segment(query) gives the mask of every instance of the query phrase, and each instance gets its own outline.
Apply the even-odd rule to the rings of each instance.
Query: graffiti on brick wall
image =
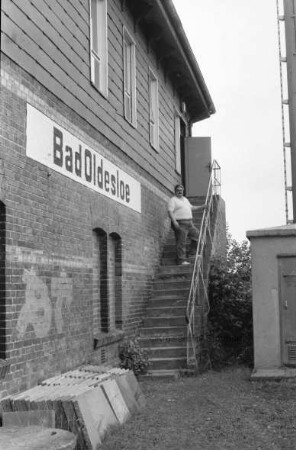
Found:
[[[52,312],[51,304],[47,285],[39,278],[33,270],[29,271],[24,269],[23,281],[26,285],[25,296],[25,303],[21,310],[17,324],[17,333],[22,336],[25,334],[27,327],[31,324],[37,337],[40,338],[45,337],[49,332],[51,326]]]
[[[30,324],[33,328],[37,338],[42,338],[48,335],[54,319],[56,328],[59,334],[63,331],[64,324],[63,319],[63,313],[65,309],[69,308],[73,298],[73,293],[72,282],[63,271],[60,277],[53,277],[51,280],[50,290],[47,285],[36,273],[33,269],[29,270],[24,270],[23,281],[26,285],[25,294],[25,303],[22,308],[18,319],[16,329],[19,336],[23,337]]]
[[[58,333],[63,333],[63,311],[69,308],[73,298],[72,294],[73,292],[72,285],[72,281],[67,277],[65,272],[63,272],[60,278],[56,278],[56,277],[52,279],[51,288],[51,297],[56,299],[55,304],[54,313],[55,323]]]

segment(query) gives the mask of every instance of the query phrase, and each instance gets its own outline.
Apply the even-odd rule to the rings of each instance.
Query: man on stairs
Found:
[[[175,195],[168,201],[168,212],[175,234],[176,242],[177,264],[182,265],[190,264],[186,259],[186,241],[188,236],[191,241],[190,250],[188,256],[195,255],[199,232],[192,222],[192,211],[197,210],[204,209],[207,205],[196,206],[192,205],[187,198],[183,195],[184,191],[184,187],[180,184],[175,185]]]

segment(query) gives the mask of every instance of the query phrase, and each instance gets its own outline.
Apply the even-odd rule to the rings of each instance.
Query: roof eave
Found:
[[[197,62],[185,33],[179,17],[173,4],[172,0],[121,0],[123,3],[128,5],[134,17],[134,27],[141,26],[147,38],[148,48],[152,47],[158,57],[158,63],[163,65],[165,73],[172,81],[179,94],[181,101],[186,103],[188,115],[190,122],[195,122],[206,119],[215,113],[215,107]]]
[[[180,54],[183,58],[186,65],[193,84],[200,95],[204,108],[203,114],[196,115],[191,117],[192,122],[194,122],[205,119],[209,117],[216,112],[214,104],[198,64],[192,50],[177,12],[173,4],[172,0],[156,0],[158,7],[167,18],[168,26],[172,27],[175,44],[179,50]]]

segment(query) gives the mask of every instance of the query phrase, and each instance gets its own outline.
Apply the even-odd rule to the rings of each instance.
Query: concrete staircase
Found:
[[[141,346],[149,351],[149,368],[146,376],[159,377],[178,377],[180,373],[188,371],[187,364],[187,329],[186,314],[187,300],[190,287],[193,268],[193,264],[184,266],[176,265],[176,252],[174,232],[171,231],[164,246],[163,253],[158,270],[155,277],[153,290],[151,299],[147,308],[145,317],[143,322],[143,326],[140,330],[140,338]],[[197,211],[194,215],[194,222],[198,228],[202,215],[202,211]],[[199,203],[202,204],[204,200],[200,199]]]

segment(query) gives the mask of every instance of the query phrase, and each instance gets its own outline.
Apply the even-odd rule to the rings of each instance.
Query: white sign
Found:
[[[141,184],[136,180],[99,154],[96,150],[92,149],[66,130],[29,104],[27,104],[27,143],[26,152],[27,156],[83,185],[124,205],[140,213],[141,211]]]

